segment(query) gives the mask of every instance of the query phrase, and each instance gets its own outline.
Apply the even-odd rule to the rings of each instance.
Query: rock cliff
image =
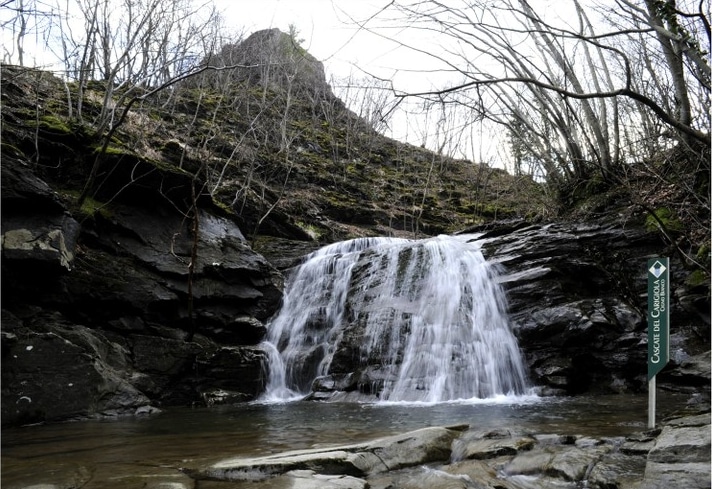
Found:
[[[507,292],[514,330],[527,359],[533,382],[571,394],[594,390],[613,392],[641,391],[646,388],[647,362],[647,259],[664,253],[665,247],[659,236],[636,224],[633,215],[627,223],[620,214],[579,223],[528,224],[523,222],[486,231],[481,237],[485,254],[502,267],[501,281]],[[706,390],[709,383],[709,367],[703,367],[692,374],[688,366],[709,363],[709,298],[706,284],[691,285],[691,274],[673,257],[672,271],[670,365],[658,378],[670,389]]]
[[[264,334],[264,322],[281,303],[282,274],[248,246],[233,219],[225,217],[220,209],[207,205],[196,214],[201,231],[196,235],[190,228],[192,222],[169,201],[162,203],[150,188],[139,198],[113,203],[110,213],[98,213],[76,220],[49,186],[34,175],[26,161],[5,157],[2,165],[3,247],[2,412],[4,424],[91,416],[149,412],[161,404],[213,403],[217,400],[244,400],[253,398],[262,389],[262,351],[255,347]]]

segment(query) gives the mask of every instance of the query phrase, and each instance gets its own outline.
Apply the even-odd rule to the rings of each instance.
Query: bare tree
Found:
[[[393,2],[384,10],[394,13],[383,22],[392,28],[394,15],[404,27],[438,34],[445,48],[436,50],[390,38],[394,42],[429,57],[447,71],[461,75],[463,81],[417,92],[393,88],[398,96],[448,102],[479,114],[480,118],[508,127],[516,120],[511,134],[525,130],[541,142],[531,147],[534,156],[542,160],[549,178],[564,181],[587,178],[594,169],[607,177],[624,163],[623,156],[631,154],[622,147],[642,138],[658,139],[672,135],[680,141],[710,146],[707,115],[709,111],[709,64],[702,53],[709,51],[709,37],[700,35],[710,30],[704,11],[686,13],[674,7],[673,2],[620,2],[623,9],[605,10],[605,17],[619,22],[616,29],[605,32],[596,32],[588,9],[575,1],[572,12],[578,25],[554,25],[525,0],[448,3],[433,1]],[[658,121],[668,128],[668,134],[643,135],[639,121]],[[637,78],[636,65],[642,58],[652,69],[643,72],[644,80]],[[692,108],[689,92],[706,95]],[[649,84],[644,81],[661,76],[661,69],[668,73],[663,82]],[[555,130],[560,147],[550,147],[551,135],[548,128]],[[642,37],[647,53],[635,49]],[[379,28],[368,27],[377,33]]]

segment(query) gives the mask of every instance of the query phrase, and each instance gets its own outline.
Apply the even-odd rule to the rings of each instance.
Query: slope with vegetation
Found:
[[[128,171],[134,165],[192,177],[197,198],[208,198],[237,218],[244,233],[253,239],[261,234],[327,242],[360,235],[403,233],[413,236],[450,232],[494,218],[543,216],[549,207],[543,187],[524,176],[514,177],[499,169],[453,159],[381,136],[335,97],[325,80],[322,65],[299,47],[291,36],[275,30],[257,32],[239,45],[227,45],[208,60],[201,72],[162,89],[143,87],[111,118],[114,125],[104,130],[96,123],[106,109],[106,82],[93,81],[84,88],[81,119],[67,102],[77,89],[76,83],[65,84],[47,72],[10,66],[3,67],[5,155],[17,152],[34,163],[37,171],[63,189],[68,205],[94,206],[110,213],[111,202],[143,183],[136,173],[130,182],[110,183],[119,167]]]

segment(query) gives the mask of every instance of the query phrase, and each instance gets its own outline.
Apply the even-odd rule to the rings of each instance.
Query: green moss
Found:
[[[315,241],[319,239],[323,234],[321,230],[316,226],[312,224],[300,221],[296,221],[296,225],[312,238]]]
[[[233,216],[235,215],[233,208],[229,205],[217,199],[213,196],[212,201],[215,206],[224,212],[228,215]]]
[[[676,214],[673,211],[666,207],[662,207],[653,211],[653,215],[649,215],[646,219],[646,228],[650,231],[656,230],[662,226],[667,231],[672,231],[674,232],[683,230],[683,225]]]
[[[58,117],[51,115],[44,115],[39,118],[39,128],[55,133],[70,134],[73,132],[71,127],[64,121]]]
[[[66,201],[69,208],[76,214],[82,217],[92,217],[98,214],[106,218],[110,218],[112,214],[108,203],[101,202],[89,196],[86,197],[81,207],[76,207],[75,203],[79,200],[80,192],[76,190],[63,190],[58,193]]]
[[[18,157],[27,157],[20,149],[13,145],[7,143],[3,141],[4,142],[0,142],[0,153],[6,156],[11,155]]]
[[[709,284],[709,275],[702,270],[697,270],[693,271],[686,279],[687,284],[693,287]]]

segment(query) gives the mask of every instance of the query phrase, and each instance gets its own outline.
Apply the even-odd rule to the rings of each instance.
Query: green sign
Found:
[[[653,379],[669,361],[669,258],[654,258],[648,260],[648,380]]]

